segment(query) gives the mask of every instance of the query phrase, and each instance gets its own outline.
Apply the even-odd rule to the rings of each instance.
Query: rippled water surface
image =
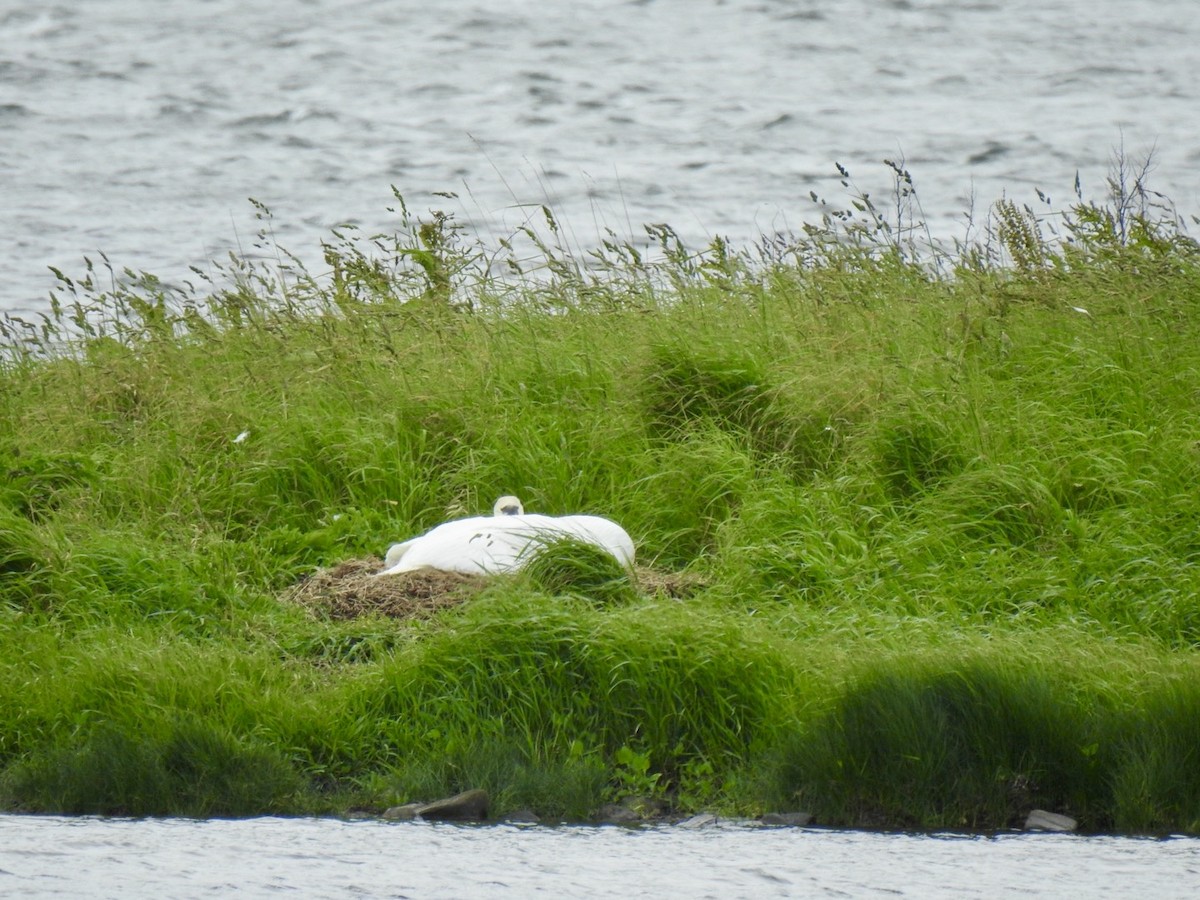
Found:
[[[1103,897],[1191,898],[1200,893],[1200,840],[1181,838],[1159,840],[1038,834],[983,837],[895,835],[723,824],[695,830],[666,827],[637,830],[573,827],[464,827],[416,823],[348,822],[328,819],[142,820],[0,816],[0,894],[25,897],[170,898],[293,896],[312,897],[612,897],[675,896],[700,898],[901,896],[918,898]]]
[[[1003,194],[1036,204],[1035,186],[1066,202],[1078,170],[1089,198],[1101,198],[1112,149],[1122,143],[1133,156],[1158,146],[1153,183],[1186,213],[1200,210],[1200,103],[1195,76],[1200,26],[1194,0],[584,0],[572,3],[309,0],[286,2],[110,0],[69,3],[3,1],[0,14],[0,308],[36,308],[54,282],[47,265],[78,275],[84,254],[176,279],[239,245],[249,253],[256,226],[250,196],[273,209],[278,240],[311,262],[332,225],[353,220],[369,231],[392,228],[390,184],[397,186],[417,213],[434,206],[454,212],[480,236],[509,234],[537,204],[549,201],[583,246],[609,228],[631,237],[647,222],[669,222],[692,241],[719,232],[740,244],[817,218],[810,191],[835,202],[846,198],[833,164],[847,165],[859,187],[883,198],[892,184],[883,159],[904,160],[914,176],[926,217],[939,235],[961,237],[974,194],[976,214]]]

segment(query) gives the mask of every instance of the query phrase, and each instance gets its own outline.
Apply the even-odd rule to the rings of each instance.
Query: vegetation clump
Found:
[[[418,221],[400,202],[397,234],[367,237],[339,228],[324,249],[332,275],[312,275],[279,247],[269,263],[234,256],[181,287],[103,261],[62,282],[44,316],[0,323],[0,806],[9,810],[136,815],[346,814],[485,787],[496,813],[530,807],[545,819],[587,820],[609,802],[639,809],[745,815],[803,809],[827,825],[988,830],[1017,826],[1034,807],[1074,816],[1087,831],[1200,833],[1200,406],[1200,246],[1142,184],[1116,181],[1109,205],[1078,203],[1058,215],[1000,202],[977,238],[946,251],[914,222],[910,175],[895,163],[897,210],[883,212],[865,194],[798,234],[739,251],[723,240],[693,251],[667,226],[648,227],[645,242],[608,235],[594,251],[571,251],[550,212],[493,250],[472,244],[445,212]],[[639,565],[632,573],[579,545],[552,545],[519,574],[489,578],[425,572],[374,578],[389,543],[483,509],[510,490],[536,512],[605,514],[635,536]]]

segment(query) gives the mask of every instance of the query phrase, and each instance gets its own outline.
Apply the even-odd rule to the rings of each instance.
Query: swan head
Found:
[[[493,511],[494,516],[513,515],[511,516],[524,515],[524,509],[522,503],[516,496],[506,495],[501,497],[496,501]]]

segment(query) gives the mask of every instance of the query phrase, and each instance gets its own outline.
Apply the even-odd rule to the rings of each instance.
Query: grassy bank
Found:
[[[801,238],[740,252],[721,242],[692,253],[666,228],[649,229],[657,253],[614,239],[591,255],[565,249],[553,218],[491,252],[462,239],[448,218],[401,219],[395,237],[331,237],[328,278],[314,279],[280,251],[266,264],[234,259],[182,289],[98,265],[63,283],[53,311],[37,322],[6,321],[0,382],[0,803],[12,810],[204,815],[372,810],[477,786],[490,789],[497,812],[526,806],[549,818],[585,819],[606,801],[651,796],[681,811],[810,810],[823,824],[990,829],[1016,824],[1035,806],[1074,815],[1088,831],[1200,831],[1200,249],[1168,220],[1130,214],[1121,197],[1110,209],[1077,205],[1052,233],[1025,211],[1000,203],[982,241],[946,254],[921,248],[872,209],[833,217]],[[286,597],[313,570],[370,554],[448,518],[485,511],[501,493],[518,493],[532,512],[608,514],[634,535],[642,565],[693,579],[686,597],[561,571],[496,580],[465,602],[421,619],[322,616]]]

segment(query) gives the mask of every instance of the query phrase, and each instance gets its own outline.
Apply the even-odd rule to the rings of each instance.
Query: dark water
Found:
[[[319,242],[337,222],[355,221],[368,231],[393,229],[390,184],[400,189],[416,213],[434,207],[454,212],[480,237],[508,234],[548,201],[577,246],[592,246],[605,227],[634,238],[646,222],[669,222],[693,242],[720,233],[741,244],[818,218],[810,190],[834,203],[847,199],[833,164],[847,165],[859,187],[884,200],[892,182],[883,159],[903,160],[914,176],[926,219],[939,237],[963,237],[968,210],[979,220],[1002,194],[1037,205],[1038,186],[1058,205],[1069,200],[1077,169],[1089,199],[1101,199],[1112,150],[1121,143],[1135,157],[1157,146],[1152,184],[1188,212],[1200,211],[1200,98],[1195,79],[1200,26],[1194,0],[588,0],[568,4],[325,0],[282,2],[115,0],[63,3],[1,0],[0,25],[0,309],[40,308],[53,281],[48,265],[81,274],[83,256],[106,252],[117,267],[149,270],[173,282],[231,249],[254,253],[254,197],[274,210],[276,238],[320,270]]]
[[[259,819],[228,821],[78,819],[0,816],[0,894],[16,897],[163,898],[245,897],[364,898],[686,897],[695,898],[845,897],[982,898],[1192,898],[1200,894],[1200,840],[1180,838],[1160,840],[1039,834],[980,837],[856,833],[729,824],[691,830],[669,827],[629,830],[612,827],[465,827],[417,823],[348,822],[324,819]]]

